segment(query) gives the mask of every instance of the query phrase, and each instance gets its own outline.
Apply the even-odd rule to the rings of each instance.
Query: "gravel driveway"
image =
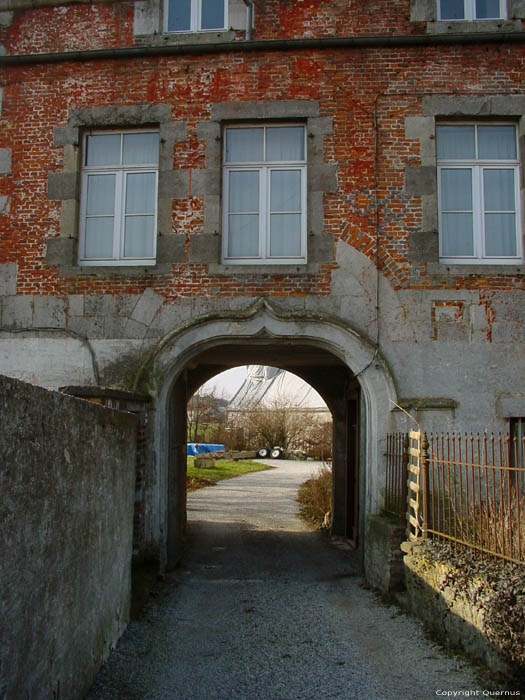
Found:
[[[97,678],[89,699],[251,700],[391,700],[439,697],[437,691],[481,690],[471,668],[427,640],[418,622],[381,603],[363,584],[356,555],[331,543],[327,537],[310,530],[296,515],[295,493],[298,485],[316,469],[316,463],[266,460],[278,468],[241,477],[190,494],[188,506],[189,532],[187,553],[181,567],[161,584],[140,621],[133,622]]]

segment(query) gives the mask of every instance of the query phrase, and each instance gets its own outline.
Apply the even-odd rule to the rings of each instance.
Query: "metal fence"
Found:
[[[385,511],[392,515],[399,516],[404,518],[407,506],[407,461],[408,435],[404,433],[395,433],[387,435],[387,448],[385,454],[387,465],[387,474],[385,494]]]
[[[509,435],[442,433],[428,435],[412,430],[409,434],[392,434],[387,442],[387,510],[401,515],[401,508],[396,505],[403,502],[403,492],[407,493],[406,500],[407,536],[412,540],[430,537],[448,541],[456,548],[466,548],[477,551],[480,556],[494,556],[510,562],[525,563],[525,436],[513,437]],[[399,476],[399,459],[404,465],[404,478]]]

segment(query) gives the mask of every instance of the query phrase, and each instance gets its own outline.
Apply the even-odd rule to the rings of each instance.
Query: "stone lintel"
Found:
[[[315,100],[276,100],[265,102],[236,102],[216,103],[212,104],[211,114],[214,121],[219,121],[245,119],[253,120],[254,119],[277,119],[294,118],[303,119],[309,117],[316,117],[320,116],[320,111],[319,102]]]
[[[427,116],[439,116],[443,117],[452,116],[466,117],[487,116],[511,116],[518,117],[525,114],[525,96],[518,95],[474,96],[446,96],[435,95],[424,97],[422,101],[423,114]]]
[[[106,126],[144,126],[150,124],[159,124],[171,121],[171,105],[161,104],[146,103],[129,106],[107,106],[71,109],[69,113],[68,127],[89,127],[100,128]]]

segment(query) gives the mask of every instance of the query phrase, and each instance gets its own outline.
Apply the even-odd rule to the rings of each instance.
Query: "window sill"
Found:
[[[130,277],[142,277],[171,273],[172,265],[168,263],[162,263],[153,265],[99,266],[61,265],[59,265],[59,272],[60,276],[82,276],[91,275],[101,277],[111,276]]]
[[[486,264],[467,264],[445,263],[428,263],[427,268],[427,272],[431,274],[442,275],[446,271],[455,275],[477,275],[481,276],[488,275],[513,276],[525,276],[525,265],[521,264],[496,264],[492,263]]]
[[[522,24],[520,20],[508,20],[500,19],[498,20],[478,20],[466,21],[462,20],[448,21],[446,20],[442,21],[428,22],[426,26],[426,30],[428,34],[457,34],[480,33],[497,33],[522,32]]]
[[[237,32],[230,30],[219,31],[213,30],[207,30],[203,31],[178,33],[176,32],[160,34],[153,34],[139,35],[135,37],[136,42],[142,45],[154,46],[175,45],[189,45],[232,42],[237,39]]]
[[[307,263],[305,264],[259,264],[255,265],[245,264],[210,264],[208,270],[210,275],[219,276],[246,275],[258,275],[262,276],[269,275],[285,275],[308,274],[318,274],[321,266],[317,263]]]

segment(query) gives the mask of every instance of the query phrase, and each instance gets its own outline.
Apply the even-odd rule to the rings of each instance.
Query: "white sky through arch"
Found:
[[[204,394],[209,393],[214,390],[217,396],[229,399],[232,398],[244,381],[247,375],[247,366],[238,366],[225,371],[215,376],[203,385],[199,391]]]

